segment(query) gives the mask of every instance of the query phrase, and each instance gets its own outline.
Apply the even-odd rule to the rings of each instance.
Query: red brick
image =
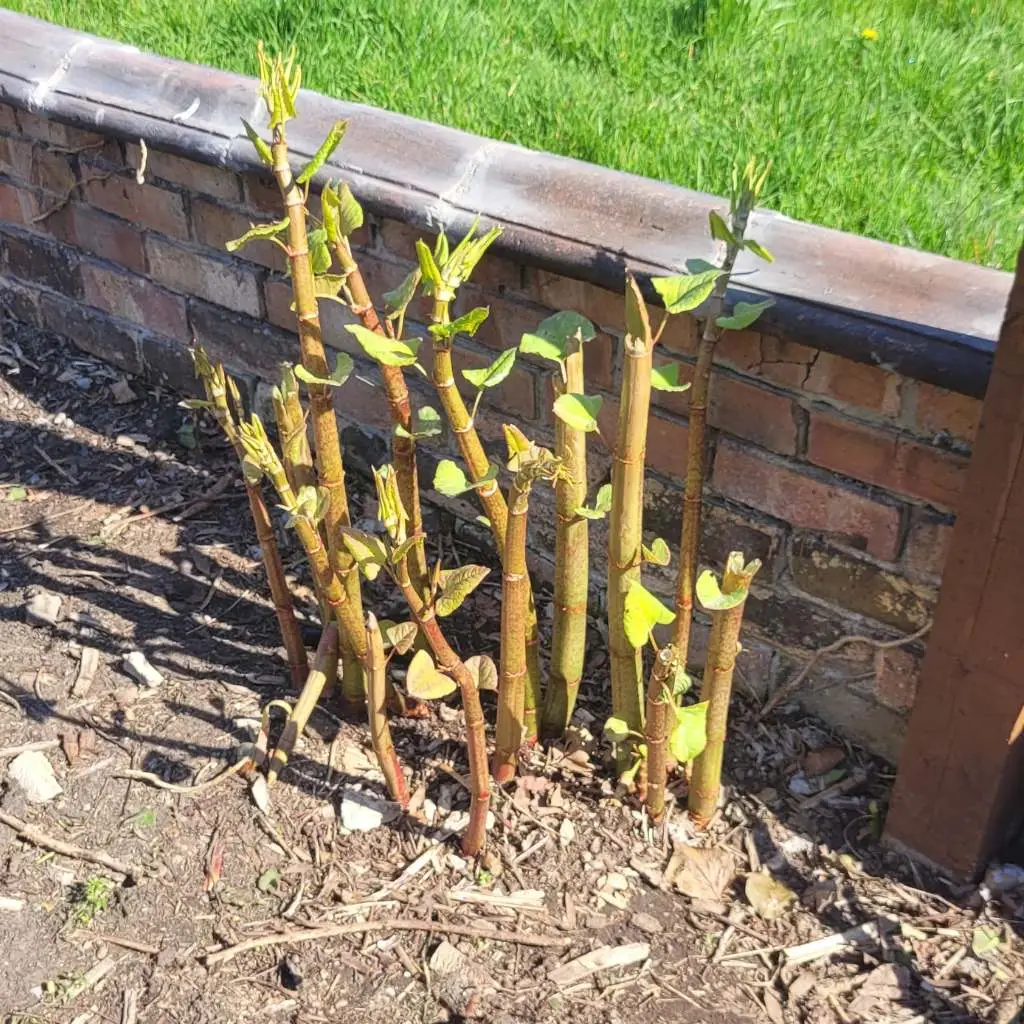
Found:
[[[953,530],[952,525],[930,519],[920,518],[911,527],[907,538],[902,560],[907,569],[915,573],[935,578],[941,577],[946,560]]]
[[[762,361],[762,346],[763,342],[762,335],[753,331],[725,331],[717,344],[715,350],[715,362],[732,368],[740,372],[754,374],[758,372]]]
[[[241,184],[238,175],[223,168],[196,162],[171,154],[148,148],[145,178],[157,178],[188,189],[229,201],[239,201],[242,195]],[[126,149],[126,161],[131,167],[139,168],[141,157],[139,147],[135,144],[129,144]]]
[[[481,400],[493,408],[512,415],[522,421],[533,421],[537,415],[535,399],[535,378],[529,371],[517,365],[505,380],[496,389],[488,389]],[[484,355],[460,346],[453,355],[457,386],[470,406],[477,390],[463,377],[462,371],[482,368],[490,364],[496,357],[492,352]]]
[[[242,176],[243,193],[245,205],[254,210],[261,219],[279,219],[283,214],[281,195],[276,183],[269,173],[265,175],[247,174]]]
[[[900,408],[900,394],[903,378],[882,369],[842,358],[831,353],[822,351],[817,353],[810,367],[803,389],[813,394],[821,395],[828,400],[850,405],[887,416],[897,416]]]
[[[668,350],[676,353],[688,355],[695,355],[700,333],[700,323],[694,317],[684,314],[669,317],[660,337],[659,344]],[[660,312],[655,323],[660,324]]]
[[[82,293],[82,279],[79,256],[72,248],[56,244],[51,240],[35,234],[10,234],[0,235],[0,247],[10,275],[23,281],[36,282],[69,297],[80,297]]]
[[[882,559],[893,560],[897,552],[900,516],[897,508],[873,500],[856,492],[802,473],[790,465],[764,457],[753,451],[728,442],[719,443],[714,463],[713,486],[718,493],[800,527],[834,535]]]
[[[34,193],[28,190],[20,188],[13,183],[0,181],[0,222],[24,225],[30,225],[37,210],[37,205]]]
[[[117,273],[99,265],[83,263],[82,272],[86,301],[91,305],[132,322],[143,325],[156,332],[188,343],[191,339],[184,299],[165,291],[147,279],[135,275]]]
[[[0,138],[0,172],[15,180],[26,183],[32,182],[33,146],[31,142],[20,138]]]
[[[527,279],[527,294],[539,303],[554,310],[573,310],[587,317],[597,326],[620,332],[625,329],[625,300],[623,295],[601,288],[589,283],[535,268],[528,268]]]
[[[32,139],[48,143],[53,146],[72,151],[79,151],[89,148],[97,148],[103,144],[105,136],[65,125],[41,115],[19,110],[17,116],[21,133]]]
[[[709,414],[709,424],[713,427],[783,454],[796,454],[797,431],[792,400],[751,383],[718,374],[712,378]],[[653,403],[681,415],[688,416],[690,392],[664,392],[655,390],[651,393]],[[680,381],[692,381],[693,365],[680,363]],[[656,360],[655,366],[663,365],[661,361]]]
[[[417,239],[421,239],[432,248],[435,242],[436,236],[416,227],[403,222],[389,219],[382,219],[379,228],[379,237],[382,245],[395,256],[401,259],[413,262],[418,260],[415,244]]]
[[[962,487],[967,465],[965,458],[905,440],[894,435],[874,430],[821,413],[812,413],[808,457],[814,463],[859,480],[945,507],[955,508]]]
[[[140,274],[145,274],[146,264],[142,234],[123,221],[88,206],[75,202],[70,202],[38,225],[53,235],[86,251]]]
[[[17,123],[15,109],[5,104],[0,104],[0,132],[8,132],[14,134],[19,133],[19,128]]]
[[[255,224],[270,222],[265,218],[253,217],[238,210],[199,198],[193,198],[190,205],[194,240],[221,253],[226,251],[226,243],[244,235]],[[284,253],[274,242],[264,239],[255,239],[236,252],[236,257],[254,262],[279,272],[285,271],[287,261]]]
[[[922,382],[915,382],[913,429],[919,434],[930,436],[943,432],[967,444],[974,444],[983,404],[980,400],[953,392]]]
[[[484,296],[471,289],[466,289],[456,313],[462,314],[472,306],[486,303],[491,313],[475,335],[475,341],[495,350],[502,350],[519,346],[523,334],[534,331],[538,325],[552,313],[551,309],[526,302]],[[541,360],[536,360],[538,366],[550,365]]]
[[[220,306],[255,317],[261,316],[260,285],[255,275],[242,267],[189,250],[151,235],[145,242],[149,261],[150,275],[154,280],[173,290],[189,296],[197,296]]]
[[[648,419],[648,430],[646,450],[646,467],[682,482],[686,472],[688,431],[685,425],[665,415],[652,411]],[[612,450],[615,443],[619,411],[619,401],[605,397],[598,416],[599,425],[604,446]]]
[[[379,371],[375,368],[368,371],[359,370],[350,377],[343,387],[334,390],[334,404],[340,419],[357,424],[362,427],[376,428],[383,430],[391,427],[387,402],[379,376]]]
[[[876,660],[875,695],[882,704],[894,710],[905,711],[913,707],[916,697],[919,683],[920,667],[919,659],[909,652],[899,649],[879,650]]]
[[[142,228],[153,230],[177,239],[187,239],[189,235],[187,220],[181,195],[150,185],[138,186],[133,179],[117,176],[102,178],[90,178],[87,174],[83,188],[87,201],[98,208],[127,220]]]
[[[330,348],[358,356],[366,356],[362,349],[351,333],[345,330],[345,325],[356,323],[356,318],[343,306],[334,302],[322,301],[319,307],[323,343]],[[293,334],[297,334],[296,316],[291,307],[293,299],[290,281],[275,278],[267,281],[264,286],[264,294],[268,322]]]

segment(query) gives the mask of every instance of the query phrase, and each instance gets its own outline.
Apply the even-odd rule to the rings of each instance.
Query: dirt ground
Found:
[[[0,1011],[8,1021],[115,1022],[381,1021],[424,1024],[476,1016],[490,1021],[693,1022],[1011,1021],[1020,1010],[1022,887],[992,877],[984,887],[954,887],[878,844],[892,770],[790,708],[759,723],[750,696],[738,694],[728,761],[729,799],[706,836],[696,837],[678,809],[665,830],[653,831],[629,796],[610,784],[600,733],[608,662],[596,623],[577,729],[563,744],[534,751],[518,782],[496,800],[488,854],[477,865],[460,858],[455,834],[466,809],[460,711],[454,703],[392,725],[414,794],[412,814],[400,816],[387,804],[364,727],[318,709],[306,739],[261,811],[248,779],[237,775],[198,795],[163,790],[122,773],[139,769],[181,786],[212,778],[252,739],[265,702],[290,695],[271,608],[264,596],[256,546],[235,467],[214,431],[165,393],[88,358],[50,335],[6,324],[0,343],[0,812]],[[496,582],[487,581],[451,622],[450,635],[463,654],[497,652]],[[10,770],[19,746],[38,742],[62,792],[32,804]],[[206,958],[248,940],[359,923],[346,934],[270,943],[211,964]],[[282,530],[284,558],[296,575],[311,648],[319,633],[298,550]],[[47,849],[47,838],[113,857],[137,876]],[[124,669],[124,656],[139,650],[164,679],[153,688],[138,684]],[[61,598],[54,624],[32,622],[25,606],[41,593]],[[401,616],[394,594],[376,584],[371,601],[380,616]],[[794,947],[863,926],[822,956]],[[443,530],[446,557],[486,559]],[[588,973],[581,957],[595,950],[622,963]],[[381,823],[367,832],[343,827],[361,807]],[[357,516],[373,512],[361,481],[350,480]],[[80,681],[93,649],[99,664],[90,686]]]

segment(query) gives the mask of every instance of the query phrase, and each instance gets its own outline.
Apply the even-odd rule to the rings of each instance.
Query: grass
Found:
[[[539,0],[529,3],[483,0],[0,0],[12,8],[172,56],[252,74],[257,39],[276,49],[297,44],[310,88],[713,193],[725,192],[733,162],[753,154],[775,162],[764,203],[790,216],[974,262],[1011,268],[1021,241],[1024,187],[1024,3],[1016,0]]]

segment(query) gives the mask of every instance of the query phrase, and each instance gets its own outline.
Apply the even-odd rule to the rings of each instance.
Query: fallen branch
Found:
[[[101,942],[149,955],[156,955],[160,953],[160,947],[125,937],[79,930],[72,933],[71,938],[92,942]]]
[[[104,537],[111,538],[119,535],[129,526],[156,516],[185,507],[198,506],[218,499],[229,486],[233,483],[235,478],[233,474],[228,473],[200,495],[176,501],[139,513],[109,527],[102,531]]]
[[[169,783],[160,777],[152,773],[133,769],[126,769],[113,773],[113,777],[122,778],[143,782],[163,790],[185,795],[194,795],[209,790],[226,779],[240,772],[250,763],[248,758],[243,758],[212,778],[201,783],[189,786]]]
[[[58,739],[50,739],[30,742],[15,746],[0,748],[0,760],[4,760],[14,758],[24,752],[49,750],[59,747],[61,741]]]
[[[90,850],[75,844],[67,843],[50,836],[12,815],[0,810],[0,823],[5,824],[16,832],[18,838],[31,844],[71,858],[85,861],[102,866],[136,881],[144,874],[141,868],[116,859],[101,851]]]
[[[374,931],[415,931],[444,934],[544,948],[565,948],[572,944],[573,939],[542,936],[526,933],[502,931],[490,928],[466,926],[441,922],[399,919],[356,922],[270,934],[241,942],[207,956],[205,962],[208,968],[227,961],[244,952],[276,945],[303,942]]]
[[[844,636],[814,652],[802,669],[790,680],[779,687],[767,700],[758,714],[758,720],[762,719],[776,707],[792,696],[821,658],[854,643],[862,643],[880,650],[899,648],[920,639],[933,627],[930,619],[925,625],[915,632],[893,640],[883,641],[860,635],[850,635]]]

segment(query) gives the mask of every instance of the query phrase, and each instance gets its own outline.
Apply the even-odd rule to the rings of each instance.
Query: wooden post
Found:
[[[886,839],[961,879],[976,880],[992,857],[998,856],[1024,815],[1024,352],[1024,254],[1022,250],[993,366],[976,441],[945,567],[941,592],[886,825]]]

